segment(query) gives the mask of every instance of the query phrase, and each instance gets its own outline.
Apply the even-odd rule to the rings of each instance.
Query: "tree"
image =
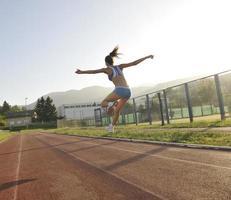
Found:
[[[151,104],[152,111],[153,115],[152,113],[153,117],[152,115],[153,120],[159,120],[160,112],[160,107],[159,100],[157,98],[153,98]]]
[[[20,106],[15,105],[11,107],[10,111],[13,112],[18,112],[23,110],[19,107]]]
[[[137,111],[143,114],[147,113],[146,112],[146,110],[143,104],[140,104]]]
[[[230,83],[231,77],[231,73],[226,74],[222,75],[219,76],[222,89],[223,94],[231,94],[231,83],[230,85],[231,81]]]
[[[179,87],[172,88],[167,90],[167,95],[169,99],[169,103],[170,103],[172,108],[178,108],[183,106],[184,104],[185,106],[185,95],[184,88],[183,86],[179,86]]]
[[[6,122],[6,117],[5,117],[1,115],[0,116],[0,127],[1,127],[5,126]]]
[[[57,118],[57,114],[55,105],[53,103],[52,105],[53,101],[49,96],[46,99],[46,101],[42,96],[39,100],[38,98],[34,111],[36,112],[37,116],[37,121],[42,122],[46,122],[55,121]]]
[[[45,112],[45,121],[53,121],[57,119],[57,115],[56,108],[54,104],[52,104],[53,102],[53,100],[48,96],[46,100],[45,101],[45,106],[44,104]]]
[[[195,83],[191,89],[191,92],[192,104],[196,106],[197,105],[205,105],[209,104],[211,105],[216,103],[216,90],[215,85],[213,79],[204,79],[198,82],[195,82]]]
[[[137,111],[139,111],[137,112],[141,114],[137,116],[139,116],[139,121],[144,122],[142,121],[147,121],[147,112],[145,111],[147,111],[144,105],[142,104],[141,103],[138,107]]]
[[[127,102],[124,107],[123,109],[123,113],[126,114],[134,113],[133,112],[133,104],[132,104],[128,102]]]
[[[6,116],[7,112],[9,112],[11,107],[5,100],[3,103],[3,105],[1,109],[1,114],[5,116]]]
[[[36,112],[37,116],[37,121],[41,122],[44,121],[44,109],[45,101],[43,97],[40,98],[42,99],[38,99],[34,110]]]

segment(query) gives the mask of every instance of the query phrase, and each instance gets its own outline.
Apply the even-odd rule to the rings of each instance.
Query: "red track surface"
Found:
[[[19,135],[0,144],[0,200],[46,200],[50,199],[59,200],[92,200],[96,199],[115,200],[155,200],[159,199],[180,200],[198,199],[209,200],[215,199],[220,200],[231,200],[231,152],[214,151],[167,147],[168,146],[153,145],[85,138],[47,134],[34,133],[30,135]]]

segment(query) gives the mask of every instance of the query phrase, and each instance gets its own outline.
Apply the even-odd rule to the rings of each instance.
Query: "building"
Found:
[[[58,117],[62,117],[67,120],[80,120],[94,118],[94,111],[95,109],[100,107],[100,104],[98,103],[90,103],[86,104],[66,104],[61,106],[57,108]]]
[[[33,111],[29,110],[28,111],[14,112],[9,112],[7,115],[7,123],[9,128],[18,127],[27,126],[32,122],[32,118],[34,114]]]

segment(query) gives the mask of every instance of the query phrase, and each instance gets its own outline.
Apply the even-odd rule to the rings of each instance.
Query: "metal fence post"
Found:
[[[125,115],[122,111],[121,118],[122,116],[122,124],[125,125],[126,123]]]
[[[103,126],[102,113],[101,107],[100,109],[99,107],[100,115],[100,120],[101,126]]]
[[[173,119],[172,108],[170,103],[169,108],[170,112],[170,116],[171,120]]]
[[[94,113],[95,121],[95,126],[97,126],[97,112],[96,114],[97,110],[98,109],[94,109]]]
[[[184,84],[186,97],[188,109],[190,121],[191,124],[193,121],[193,116],[192,107],[191,100],[189,92],[188,83],[186,83]]]
[[[215,80],[216,90],[217,95],[218,99],[219,106],[221,118],[222,121],[223,119],[224,121],[225,117],[224,102],[222,93],[221,89],[220,82],[218,74],[217,73],[214,77]]]
[[[184,118],[183,112],[183,108],[181,103],[180,107],[181,113],[181,118]]]
[[[160,110],[161,118],[161,124],[162,126],[166,123],[164,122],[163,109],[162,102],[160,93],[156,94],[158,95]]]
[[[164,100],[165,109],[166,115],[167,124],[170,124],[169,115],[168,108],[167,97],[166,92],[167,91],[163,90]]]
[[[111,117],[107,115],[107,120],[109,125],[111,122]]]
[[[213,108],[211,104],[210,107],[212,116],[214,113],[213,112]]]
[[[112,121],[112,117],[109,117],[109,122],[111,125]]]
[[[135,121],[136,125],[138,125],[137,114],[136,107],[135,98],[133,98],[133,114]]]
[[[152,123],[151,111],[149,99],[149,95],[147,94],[146,93],[146,97],[147,109],[148,119],[150,126]]]
[[[103,126],[102,117],[101,108],[96,108],[98,109],[94,109],[95,118],[95,122],[96,126],[98,126],[98,122],[100,122],[100,126]],[[99,118],[100,118],[98,121],[97,114],[98,110],[99,112]]]
[[[204,116],[203,107],[203,105],[201,105],[201,115]]]

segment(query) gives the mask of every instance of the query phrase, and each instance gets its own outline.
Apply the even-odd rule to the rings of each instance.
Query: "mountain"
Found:
[[[157,84],[150,89],[145,90],[142,94],[152,93],[153,92],[162,90],[170,87],[177,86],[183,84],[187,82],[189,82],[205,77],[205,75],[199,75],[201,76],[196,76],[188,78],[179,79],[166,82]]]
[[[42,97],[47,98],[45,97],[50,96],[53,100],[53,101],[56,107],[58,107],[64,104],[75,104],[86,103],[101,102],[109,93],[113,91],[113,88],[109,88],[98,86],[93,86],[91,87],[87,87],[80,90],[72,90],[61,92],[54,92],[47,94]],[[190,81],[200,78],[202,77],[198,76],[196,77],[187,78],[183,79],[179,79],[167,82],[162,83],[152,86],[146,86],[130,88],[132,89],[132,97],[134,97],[161,90],[166,88],[184,83]],[[27,109],[33,109],[35,106],[36,102],[33,103],[27,106]]]
[[[109,94],[113,91],[113,88],[109,88],[98,86],[94,86],[90,87],[84,88],[80,90],[72,90],[61,92],[53,92],[42,96],[45,98],[48,96],[52,98],[54,103],[56,107],[58,107],[64,104],[70,104],[87,103],[100,102]],[[151,89],[153,87],[134,87],[136,88],[132,88],[132,92],[133,96],[136,96],[142,93],[143,91]],[[28,105],[26,109],[33,109],[35,106],[36,102],[33,103]]]

